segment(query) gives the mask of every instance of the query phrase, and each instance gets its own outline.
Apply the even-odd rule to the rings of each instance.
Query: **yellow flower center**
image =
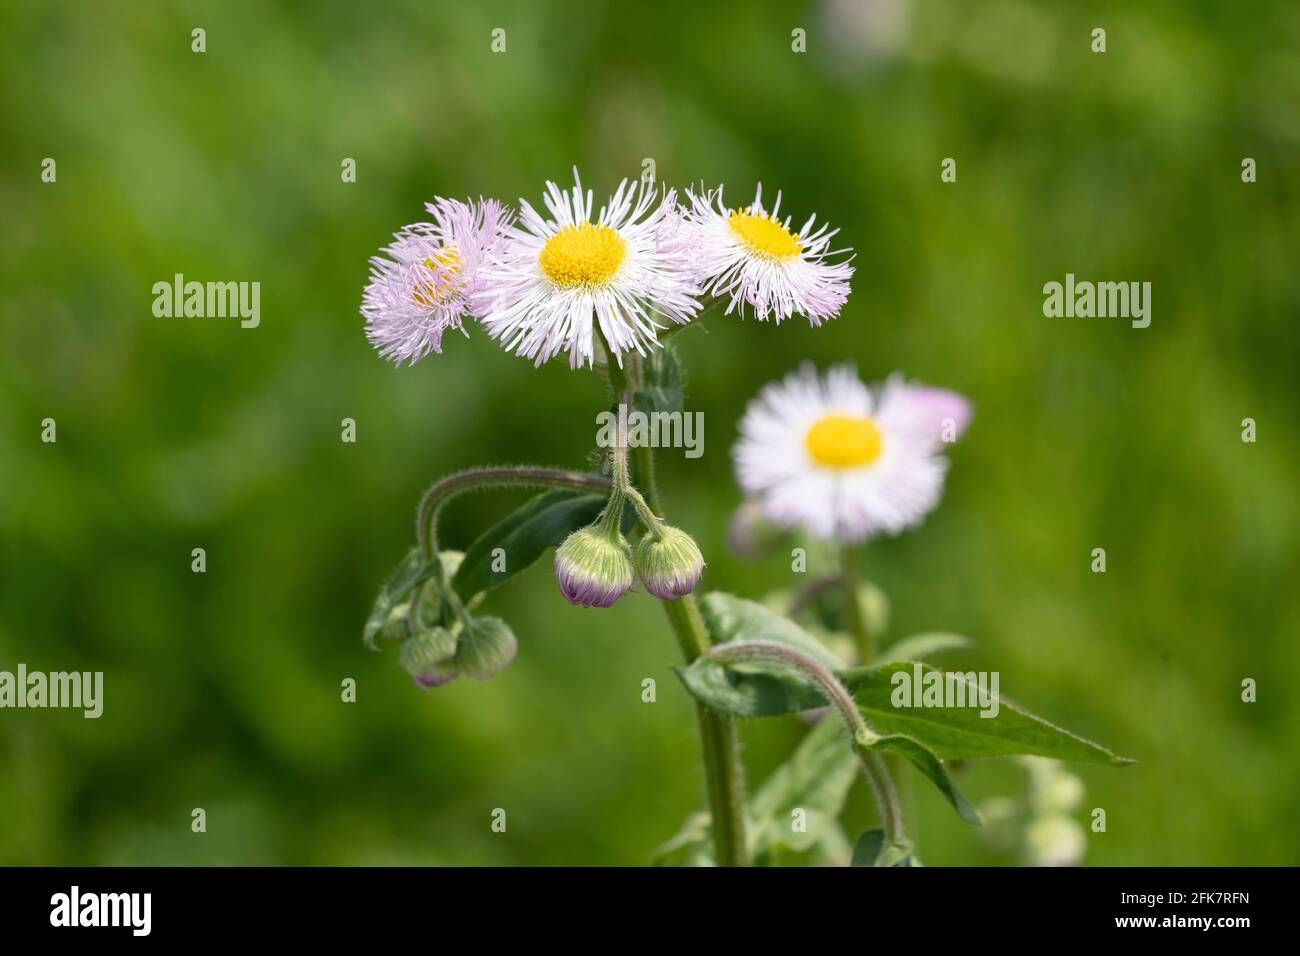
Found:
[[[424,260],[423,264],[429,271],[428,277],[418,285],[412,296],[420,306],[431,307],[436,306],[454,291],[456,277],[460,275],[462,265],[459,250],[455,245],[448,245]]]
[[[874,421],[870,417],[830,414],[816,421],[809,430],[805,438],[806,447],[813,460],[823,466],[836,469],[857,467],[869,464],[882,453],[882,436]]]
[[[752,253],[775,260],[782,260],[798,255],[802,248],[798,238],[775,217],[741,210],[733,210],[728,217],[728,225]]]
[[[546,242],[539,256],[539,265],[547,277],[555,286],[566,289],[602,286],[612,278],[622,263],[626,253],[626,240],[614,229],[606,225],[581,222],[561,229]]]

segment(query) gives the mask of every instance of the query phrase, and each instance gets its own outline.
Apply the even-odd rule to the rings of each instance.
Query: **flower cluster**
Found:
[[[723,203],[723,189],[686,191],[683,203],[675,190],[624,180],[599,209],[590,190],[584,190],[575,168],[571,191],[547,182],[543,213],[521,198],[517,215],[495,200],[461,201],[439,198],[426,206],[433,220],[407,226],[373,259],[361,309],[368,337],[384,358],[408,364],[441,350],[443,333],[449,328],[465,333],[464,319],[474,319],[506,350],[542,363],[564,352],[573,368],[595,364],[597,338],[603,341],[620,364],[625,353],[645,354],[658,345],[661,331],[690,323],[713,297],[731,312],[777,322],[798,314],[816,325],[837,315],[847,298],[852,270],[849,251],[830,248],[836,232],[810,218],[797,232],[779,216],[780,194],[770,211],[763,205],[761,185],[750,204],[730,209]]]
[[[652,513],[633,488],[617,488],[600,518],[591,526],[577,530],[568,536],[555,552],[555,573],[561,592],[570,603],[586,607],[609,607],[631,590],[638,578],[650,593],[661,600],[673,600],[691,593],[700,580],[705,564],[702,553],[692,537],[680,529],[668,525]],[[621,530],[624,498],[630,496],[646,529],[634,549]]]

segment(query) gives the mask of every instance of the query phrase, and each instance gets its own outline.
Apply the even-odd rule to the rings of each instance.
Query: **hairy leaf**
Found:
[[[413,589],[430,578],[437,565],[433,563],[425,564],[418,548],[412,548],[383,585],[365,625],[362,639],[369,649],[377,649],[375,638],[387,622],[393,610],[404,601]]]
[[[996,716],[983,718],[980,706],[913,707],[898,675],[907,674],[910,682],[914,682],[917,674],[940,674],[944,680],[960,681],[968,701],[978,692],[967,676],[952,672],[946,673],[920,662],[895,662],[877,667],[847,669],[838,675],[851,692],[869,723],[881,734],[901,734],[911,737],[945,759],[1035,754],[1064,760],[1121,766],[1133,762],[1043,719],[998,696],[992,699],[998,704]],[[895,706],[896,698],[903,706]]]
[[[942,762],[931,750],[912,738],[897,734],[873,737],[866,742],[860,741],[856,744],[868,753],[884,750],[891,750],[900,754],[915,766],[934,784],[953,806],[964,821],[978,827],[982,823],[979,814],[957,789]]]

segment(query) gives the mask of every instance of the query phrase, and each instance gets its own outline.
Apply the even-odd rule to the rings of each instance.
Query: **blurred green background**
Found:
[[[1088,864],[1291,864],[1300,863],[1297,496],[1297,148],[1300,144],[1300,9],[1295,4],[950,2],[610,3],[171,3],[0,2],[0,281],[0,669],[105,671],[105,713],[0,710],[0,863],[641,864],[703,800],[691,706],[670,671],[676,648],[657,607],[642,593],[603,613],[565,605],[544,562],[488,600],[521,636],[520,658],[499,679],[419,693],[394,660],[362,649],[359,632],[378,586],[412,541],[414,502],[434,476],[483,461],[583,464],[604,397],[595,376],[506,355],[478,330],[413,368],[393,369],[368,347],[357,311],[368,257],[435,194],[539,198],[576,163],[599,196],[653,157],[662,181],[784,190],[783,210],[830,219],[857,253],[854,291],[841,318],[820,329],[712,317],[679,342],[691,376],[688,408],[706,413],[705,457],[659,456],[669,518],[696,534],[710,560],[705,586],[755,596],[792,583],[788,559],[746,564],[725,551],[725,518],[738,501],[727,454],[746,400],[801,361],[853,360],[869,381],[894,370],[971,395],[978,415],[953,457],[945,503],[919,531],[868,546],[863,564],[894,601],[895,637],[933,628],[961,632],[979,643],[948,662],[999,672],[1005,695],[1140,762],[1123,770],[1083,767],[1087,808],[1107,809],[1108,832],[1089,836]],[[1083,279],[1152,281],[1153,323],[1043,317],[1041,287],[1069,272]],[[192,279],[260,281],[262,323],[152,317],[152,284],[179,272]],[[913,826],[927,864],[1009,863],[921,786]],[[743,726],[750,780],[761,780],[805,730],[786,719]],[[522,498],[482,494],[449,511],[446,542],[462,546]],[[958,782],[976,800],[1016,791],[1024,774],[1009,763],[971,765]],[[846,812],[850,831],[874,818],[861,785]],[[940,184],[941,158],[957,158],[958,182]],[[207,809],[207,834],[190,832],[191,808]],[[640,702],[644,677],[658,678],[658,703]],[[494,807],[508,809],[508,833],[489,831]],[[207,574],[190,573],[193,547],[207,549]],[[358,443],[340,442],[342,418],[357,419]],[[1108,573],[1089,572],[1094,547],[1107,549]],[[1258,183],[1240,181],[1242,157],[1258,161]],[[1259,681],[1258,703],[1239,700],[1244,677]],[[1095,26],[1109,31],[1106,54],[1089,51]],[[192,28],[207,29],[207,53],[190,52]],[[58,443],[40,442],[43,418],[57,419]],[[357,703],[340,702],[343,678],[359,682]],[[1258,443],[1240,441],[1244,417],[1258,421]],[[43,158],[57,160],[57,183],[40,182]],[[357,183],[340,182],[343,158],[357,160]],[[507,53],[490,52],[492,29],[506,29]],[[807,30],[807,53],[791,52],[792,29]]]

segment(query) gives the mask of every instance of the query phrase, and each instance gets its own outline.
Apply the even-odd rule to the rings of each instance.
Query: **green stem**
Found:
[[[892,842],[906,839],[900,803],[890,775],[880,755],[868,750],[866,746],[879,736],[867,722],[849,692],[833,673],[813,657],[789,645],[771,641],[737,641],[713,647],[708,653],[709,657],[724,663],[775,663],[793,668],[810,679],[839,713],[853,739],[853,748],[875,797],[886,838]]]
[[[860,666],[867,666],[873,661],[877,652],[874,635],[869,630],[864,619],[857,591],[857,553],[851,546],[844,548],[842,555],[842,573],[840,579],[842,584],[845,609],[845,621],[857,647]]]
[[[719,866],[748,866],[749,858],[746,834],[744,770],[739,755],[739,737],[736,723],[696,702],[695,706],[702,748],[716,861]],[[688,665],[708,651],[711,642],[694,595],[689,594],[675,600],[662,602],[683,657]],[[663,514],[655,477],[653,449],[639,446],[630,450],[636,484],[644,497],[637,496],[660,519]],[[607,347],[609,382],[618,400],[631,403],[635,388],[639,385],[639,357],[630,354],[627,368],[619,368]]]

